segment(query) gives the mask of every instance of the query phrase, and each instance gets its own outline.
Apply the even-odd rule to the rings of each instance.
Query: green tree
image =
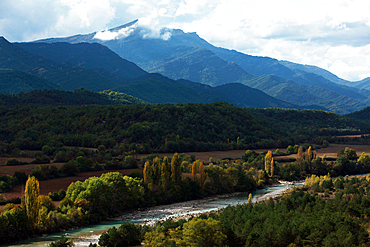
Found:
[[[178,153],[175,153],[172,158],[171,161],[171,173],[172,181],[177,184],[179,184],[181,180],[181,165],[179,155]]]
[[[36,229],[37,221],[38,221],[39,205],[38,201],[39,193],[39,184],[38,180],[34,177],[29,177],[26,183],[25,192],[25,205],[29,223],[31,229]]]
[[[60,168],[60,172],[67,176],[74,176],[78,175],[79,171],[78,165],[76,161],[71,160],[61,166]]]
[[[176,230],[170,230],[170,234],[171,238],[175,241],[178,246],[203,246],[207,247],[220,246],[225,246],[227,237],[224,232],[224,228],[220,222],[211,218],[205,219],[199,219],[195,218],[184,224],[181,231],[181,227],[176,228]]]
[[[196,180],[197,178],[197,162],[195,161],[192,166],[192,174],[193,180]]]
[[[70,247],[75,246],[72,240],[71,240],[67,238],[63,235],[62,235],[59,240],[53,242],[48,245],[48,247]]]
[[[141,242],[143,238],[142,233],[142,227],[139,225],[134,224],[129,222],[123,222],[121,226],[118,229],[114,227],[109,229],[109,230],[101,235],[98,242],[100,246],[105,247],[128,246],[133,246],[140,245]]]

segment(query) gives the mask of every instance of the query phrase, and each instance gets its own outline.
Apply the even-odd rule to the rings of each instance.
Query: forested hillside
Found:
[[[59,89],[70,90],[81,88],[89,89],[95,91],[100,91],[114,88],[119,85],[117,83],[98,73],[92,70],[74,66],[68,63],[57,63],[47,58],[30,53],[9,42],[4,38],[0,36],[0,68],[2,68],[23,71],[45,79],[57,85]],[[36,89],[44,89],[42,88],[33,88]]]
[[[129,95],[122,93],[115,92],[108,90],[99,93],[88,90],[82,89],[78,89],[73,91],[51,90],[34,90],[30,92],[24,93],[24,92],[16,95],[4,94],[0,94],[0,106],[12,107],[13,106],[68,106],[77,105],[75,106],[84,105],[119,105],[142,104],[149,104],[144,101]]]
[[[21,92],[28,92],[37,89],[57,89],[60,87],[55,84],[43,78],[38,77],[25,72],[15,70],[7,69],[0,69],[0,94],[17,94]]]
[[[220,150],[278,147],[285,147],[291,144],[313,140],[318,136],[339,135],[350,133],[366,133],[370,131],[370,125],[343,117],[329,112],[306,110],[256,109],[244,109],[224,103],[200,104],[111,106],[48,107],[0,108],[0,112],[3,116],[0,120],[0,137],[2,141],[2,152],[6,152],[13,148],[39,150],[46,145],[57,146],[62,145],[88,147],[97,147],[102,144],[109,148],[120,144],[124,150],[141,152],[174,152]]]

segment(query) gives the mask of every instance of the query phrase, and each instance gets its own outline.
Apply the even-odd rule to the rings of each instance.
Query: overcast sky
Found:
[[[83,34],[106,29],[121,25],[136,19],[142,24],[157,30],[162,27],[179,28],[187,32],[197,32],[198,35],[214,45],[240,51],[252,55],[269,56],[277,59],[318,66],[328,70],[342,78],[353,81],[362,79],[370,76],[370,1],[364,0],[258,0],[164,0],[160,1],[144,0],[0,0],[0,35],[12,42],[17,41],[31,41],[43,38],[68,36],[76,34]]]

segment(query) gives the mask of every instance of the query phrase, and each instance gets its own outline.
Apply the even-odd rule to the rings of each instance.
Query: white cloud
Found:
[[[106,29],[105,31],[100,31],[96,33],[94,37],[95,39],[99,39],[104,41],[111,40],[128,37],[135,29],[137,26],[137,24],[132,26],[124,28],[123,28],[117,31],[110,31]]]
[[[359,0],[280,0],[262,0],[258,1],[248,0],[174,0],[41,0],[1,0],[0,5],[0,34],[12,41],[25,41],[49,37],[62,36],[105,30],[97,33],[97,37],[106,40],[124,36],[129,34],[129,30],[123,30],[119,32],[108,32],[107,29],[124,24],[139,18],[139,23],[144,29],[143,36],[147,38],[159,38],[166,39],[170,38],[171,32],[163,32],[163,27],[178,28],[188,32],[196,32],[203,38],[215,45],[237,50],[253,55],[270,56],[278,59],[317,65],[329,70],[346,79],[357,80],[369,75],[370,67],[369,61],[370,25],[370,2]]]

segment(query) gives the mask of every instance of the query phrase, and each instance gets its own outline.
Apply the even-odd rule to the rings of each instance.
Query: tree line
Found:
[[[222,150],[286,147],[292,143],[310,142],[322,145],[321,141],[325,139],[331,142],[339,141],[331,136],[355,133],[367,133],[370,129],[369,124],[327,112],[306,110],[258,109],[238,108],[226,103],[212,103],[214,104],[140,105],[118,106],[70,106],[52,107],[0,107],[0,113],[2,117],[0,121],[0,155],[9,154],[19,154],[20,150],[41,150],[45,145],[54,148],[65,146],[90,147],[97,148],[100,144],[109,149],[116,147],[127,152],[145,153],[166,152],[184,152]]]

